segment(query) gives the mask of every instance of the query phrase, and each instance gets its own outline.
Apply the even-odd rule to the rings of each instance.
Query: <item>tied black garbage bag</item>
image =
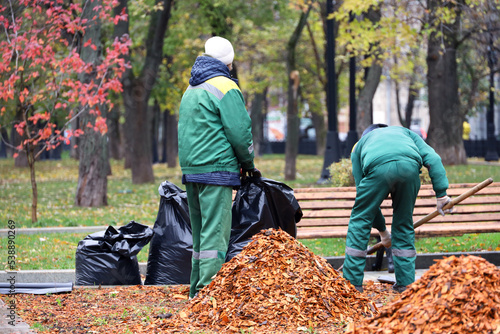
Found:
[[[186,192],[168,181],[164,181],[160,186],[158,190],[161,197],[156,221],[153,229],[155,234],[152,239],[149,252],[145,285],[189,284],[190,280],[192,249],[192,233]]]
[[[293,189],[282,183],[270,179],[262,178],[248,177],[242,180],[242,184],[236,194],[232,208],[232,225],[228,251],[226,257],[226,261],[230,260],[240,252],[249,243],[252,236],[260,232],[261,230],[271,228],[283,230],[292,236],[296,238],[297,230],[296,224],[301,220],[303,214],[298,202],[294,196]]]
[[[140,251],[151,239],[153,235],[153,230],[149,227],[132,221],[117,230],[113,226],[109,226],[105,231],[97,232],[89,235],[79,242],[76,252],[76,264],[75,269],[76,281],[76,285],[137,285],[142,283],[141,280],[138,261],[136,256]]]

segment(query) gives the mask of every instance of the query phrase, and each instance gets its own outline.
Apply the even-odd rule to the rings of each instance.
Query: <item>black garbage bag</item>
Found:
[[[160,186],[158,190],[161,197],[156,221],[153,229],[155,233],[151,241],[149,252],[145,285],[189,284],[190,280],[192,249],[192,233],[186,192],[170,182],[164,181]]]
[[[226,261],[230,260],[239,253],[250,241],[251,237],[260,232],[261,230],[270,228],[281,229],[296,238],[297,230],[296,224],[301,220],[303,214],[298,202],[295,197],[293,191],[289,186],[274,180],[263,178],[248,177],[242,180],[242,184],[237,192],[232,207],[232,225],[228,251],[226,257]]]
[[[105,231],[97,232],[89,235],[79,242],[76,252],[75,279],[77,285],[135,285],[142,284],[140,274],[138,261],[136,256],[140,251],[151,239],[153,235],[153,231],[150,227],[132,221],[117,230],[113,226],[109,226]]]

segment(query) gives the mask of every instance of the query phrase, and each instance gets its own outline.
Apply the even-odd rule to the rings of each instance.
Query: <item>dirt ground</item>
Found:
[[[224,264],[210,284],[201,289],[193,300],[188,301],[188,287],[184,285],[166,286],[127,286],[100,288],[77,288],[69,293],[49,295],[33,295],[21,294],[2,298],[7,305],[15,304],[18,315],[37,332],[60,333],[236,333],[257,334],[266,333],[317,333],[376,334],[400,333],[459,334],[471,333],[500,334],[500,269],[482,258],[474,256],[452,256],[439,260],[401,294],[394,292],[391,285],[367,281],[362,294],[324,259],[315,255],[285,232],[270,229],[260,233],[234,258]]]
[[[139,286],[132,286],[97,288],[76,288],[69,293],[46,295],[37,295],[19,294],[14,296],[18,315],[35,330],[41,333],[182,333],[214,333],[221,330],[213,327],[189,321],[189,316],[183,319],[177,315],[188,306],[188,287],[183,285],[173,286]],[[279,329],[279,333],[342,333],[348,324],[348,320],[340,323],[311,323],[307,326],[299,326]],[[391,289],[391,285],[368,282],[364,292],[378,307],[383,307],[388,302],[398,298],[398,294]],[[247,327],[238,329],[243,333],[270,333],[277,332],[276,328],[266,328],[265,317],[260,325]],[[10,303],[10,296],[6,296],[1,298],[5,303]]]

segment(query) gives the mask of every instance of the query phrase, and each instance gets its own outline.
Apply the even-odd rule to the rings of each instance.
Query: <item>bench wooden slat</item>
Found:
[[[454,213],[446,215],[443,219],[451,221],[458,219],[465,214],[469,215],[474,214],[497,213],[500,207],[493,205],[483,205],[479,206],[465,205],[457,205],[454,209]],[[348,208],[344,209],[330,210],[329,209],[321,210],[309,210],[303,211],[303,219],[312,218],[349,218],[352,210]],[[435,205],[431,208],[425,207],[415,207],[413,214],[414,218],[420,219],[429,214],[435,210]],[[382,208],[382,213],[386,218],[392,217],[393,211],[392,209],[386,209]],[[484,217],[476,215],[477,216],[471,216],[474,222],[480,219],[484,219]],[[433,218],[437,221],[440,218]]]
[[[452,214],[447,214],[447,216],[454,217],[460,216],[462,214],[470,214],[491,213],[495,213],[499,212],[499,205],[459,205],[454,206]],[[419,215],[426,215],[435,210],[435,206],[433,206],[432,211],[425,207],[416,207],[414,210],[414,216]]]
[[[498,232],[500,232],[500,213],[483,213],[479,214],[467,214],[451,216],[453,215],[438,216],[431,221],[434,223],[440,223],[447,224],[445,223],[464,224],[462,225],[479,222],[493,222],[497,224]],[[344,226],[347,233],[347,225],[349,225],[349,217],[340,217],[338,218],[323,218],[319,219],[303,218],[297,225],[298,228],[313,226]],[[392,223],[392,217],[386,217],[385,222],[389,227]],[[413,222],[416,222],[425,216],[413,216]],[[430,224],[428,223],[424,225]]]
[[[308,193],[313,192],[311,193],[334,192],[355,192],[357,188],[353,187],[329,187],[307,188],[298,188],[294,189],[294,194],[301,193]],[[449,189],[453,189],[457,188],[462,189],[469,189],[475,186],[475,183],[462,183],[458,184],[456,183],[454,184],[449,184]],[[500,182],[494,182],[484,189],[494,188],[500,187]],[[427,190],[432,189],[432,185],[428,184],[423,184],[425,185],[421,185],[420,190]],[[483,188],[479,193],[483,191]]]
[[[353,205],[353,201],[341,200],[319,200],[309,201],[301,200],[300,205],[303,211],[312,210],[335,209],[339,208],[342,209],[347,209],[351,210]],[[464,206],[474,205],[481,204],[500,204],[500,196],[473,196],[466,199],[458,205],[457,204],[456,208]],[[415,208],[420,207],[436,207],[436,198],[422,198],[417,200]],[[383,208],[392,208],[392,202],[389,198],[388,200],[384,200],[381,206]],[[430,213],[433,210],[429,210]]]
[[[462,214],[448,214],[444,216],[438,216],[431,221],[434,223],[463,223],[480,222],[484,222],[488,221],[497,222],[500,230],[500,212],[495,213],[484,213]],[[420,216],[416,215],[418,216],[413,216],[415,222],[419,220],[425,216]],[[390,218],[385,221],[393,220]]]
[[[314,200],[334,200],[338,199],[342,200],[345,199],[354,200],[356,196],[356,191],[342,192],[324,192],[318,193],[308,192],[300,193],[302,192],[297,193],[294,191],[295,198],[299,201]]]
[[[499,231],[499,226],[495,223],[480,223],[463,226],[463,224],[448,224],[442,225],[427,223],[415,230],[415,237],[422,237],[453,236],[460,236],[464,234],[475,233],[494,233]],[[345,238],[346,234],[345,227],[340,227],[318,228],[303,228],[298,230],[297,235],[298,240],[299,239],[330,238]],[[378,236],[378,231],[372,228],[371,236]]]
[[[336,201],[300,201],[300,206],[303,211],[310,209],[312,210],[333,209],[337,208],[352,209],[353,201],[344,201],[338,200]]]
[[[500,187],[493,187],[489,186],[485,188],[484,188],[474,195],[479,196],[496,195],[500,193]],[[465,189],[459,188],[451,188],[447,190],[448,197],[449,196],[458,196],[465,192],[465,191],[469,189],[470,188]],[[421,189],[419,192],[418,197],[435,197],[435,193],[433,190]]]
[[[355,195],[356,191],[356,187],[333,187],[331,188],[298,188],[294,189],[294,193],[297,198],[302,198],[307,199],[311,194],[313,198],[323,197],[316,194],[324,194],[337,193],[339,198],[345,198],[345,193],[352,193]],[[494,182],[487,187],[482,189],[474,195],[481,195],[500,194],[500,182]],[[465,184],[458,188],[456,184],[451,184],[447,191],[447,193],[458,196],[467,190],[475,186],[477,184]],[[430,185],[422,185],[419,192],[419,197],[436,196]]]
[[[352,191],[342,191],[320,192],[315,193],[313,192],[298,192],[294,191],[294,194],[297,200],[301,201],[314,200],[326,200],[345,199],[354,200],[356,196],[356,190]],[[500,194],[500,187],[495,187],[491,188],[487,187],[478,192],[473,196],[483,196],[496,195]],[[435,192],[430,189],[421,189],[418,194],[418,198],[428,198],[430,197],[435,199]],[[452,188],[447,191],[448,195],[453,197],[458,196],[465,192],[465,191],[469,189],[456,188]]]
[[[415,237],[424,237],[447,236],[460,236],[464,234],[475,233],[492,233],[499,232],[500,224],[499,222],[483,223],[477,223],[472,224],[433,224],[429,223],[421,226],[415,230]]]
[[[466,206],[488,204],[500,204],[500,196],[471,196],[466,199],[457,205],[457,207]],[[432,206],[436,207],[436,199],[432,198],[424,199],[426,198],[421,198],[416,201],[416,207]],[[387,200],[382,204],[389,204],[390,205],[391,201]]]

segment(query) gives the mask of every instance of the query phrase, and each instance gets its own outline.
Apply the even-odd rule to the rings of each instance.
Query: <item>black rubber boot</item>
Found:
[[[390,273],[394,273],[394,266],[392,254],[392,248],[390,247],[385,249],[388,265],[388,272]]]
[[[395,291],[399,293],[403,293],[406,289],[407,288],[406,286],[402,286],[395,284],[394,284],[392,288]]]
[[[357,290],[362,293],[363,291],[363,286],[361,285],[355,285],[356,290]]]

